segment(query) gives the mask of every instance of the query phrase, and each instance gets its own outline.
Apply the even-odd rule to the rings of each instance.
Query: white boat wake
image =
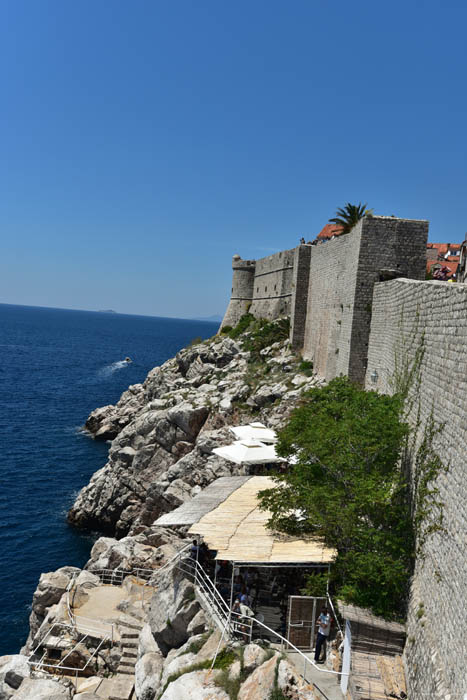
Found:
[[[108,377],[112,375],[117,371],[127,367],[131,363],[127,360],[121,360],[113,363],[102,368],[98,371],[98,375],[103,378]]]

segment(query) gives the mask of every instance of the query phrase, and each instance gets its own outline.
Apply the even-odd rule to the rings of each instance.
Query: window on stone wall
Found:
[[[265,286],[265,292],[267,292],[267,286]]]

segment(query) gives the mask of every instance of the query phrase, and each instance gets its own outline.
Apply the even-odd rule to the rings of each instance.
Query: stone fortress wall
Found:
[[[424,280],[428,222],[375,216],[364,218],[350,233],[319,245],[302,245],[255,261],[243,260],[236,254],[233,259],[232,296],[221,326],[235,326],[242,315],[247,311],[257,318],[276,319],[282,317],[291,317],[291,342],[294,349],[302,352],[304,358],[312,360],[317,373],[328,380],[340,374],[347,374],[356,381],[363,383],[365,374],[371,314],[371,302],[374,283],[384,278],[400,276]]]
[[[274,319],[285,316],[290,316],[291,310],[292,288],[294,257],[295,250],[291,249],[257,260],[253,288],[253,296],[250,311],[255,317],[260,318]]]
[[[410,338],[425,331],[426,350],[421,369],[421,414],[425,422],[433,408],[435,420],[447,422],[436,448],[448,469],[437,481],[445,506],[445,534],[432,536],[427,545],[425,558],[418,561],[412,585],[405,658],[410,697],[422,700],[462,700],[467,692],[466,664],[467,652],[467,605],[466,510],[467,490],[463,476],[467,443],[467,285],[424,281],[428,221],[373,216],[365,218],[348,234],[317,246],[303,245],[256,262],[234,258],[234,291],[223,324],[234,325],[247,308],[257,317],[275,318],[291,316],[291,346],[312,362],[317,373],[328,380],[342,374],[371,389],[390,392],[396,351],[410,355],[417,344],[410,346]],[[239,274],[244,272],[246,262],[249,266],[248,302],[245,281]],[[256,281],[257,268],[261,271]]]
[[[391,394],[395,367],[404,357],[413,360],[423,341],[424,352],[420,367],[419,403],[422,426],[426,424],[432,414],[436,425],[444,424],[444,428],[436,438],[435,448],[448,471],[437,479],[441,500],[444,504],[443,512],[445,533],[431,535],[427,542],[424,559],[418,559],[412,587],[408,620],[405,658],[410,697],[434,700],[440,698],[462,699],[467,691],[467,604],[466,600],[467,582],[467,488],[465,474],[467,447],[467,285],[431,281],[421,282],[405,279],[399,279],[375,285],[365,387]]]
[[[365,375],[370,326],[373,289],[375,282],[390,277],[406,277],[422,280],[425,276],[425,258],[429,222],[374,216],[363,218],[349,234],[335,238],[327,243],[312,248],[310,265],[308,303],[305,325],[305,339],[302,351],[303,357],[313,360],[317,373],[328,380],[340,374],[348,375],[352,380],[363,383]]]
[[[235,326],[243,314],[249,312],[257,318],[264,318],[272,320],[282,317],[290,317],[292,313],[294,294],[294,277],[296,266],[303,267],[301,260],[309,258],[308,246],[298,246],[297,248],[279,252],[258,260],[242,260],[239,255],[235,255],[232,262],[233,276],[231,298],[221,325]]]
[[[240,319],[249,309],[252,303],[256,262],[255,260],[242,260],[239,255],[234,255],[232,262],[233,273],[231,295],[230,301],[222,322],[221,327],[228,325],[234,327]]]

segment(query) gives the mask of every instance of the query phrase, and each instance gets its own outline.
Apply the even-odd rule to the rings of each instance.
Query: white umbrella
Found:
[[[273,445],[267,445],[258,440],[251,439],[237,441],[230,445],[213,449],[213,453],[237,464],[261,464],[283,462],[284,460],[277,455]]]
[[[238,440],[251,439],[256,439],[266,443],[273,443],[277,441],[277,436],[275,431],[268,428],[259,422],[254,422],[249,424],[240,426],[230,426],[230,429],[235,435]]]

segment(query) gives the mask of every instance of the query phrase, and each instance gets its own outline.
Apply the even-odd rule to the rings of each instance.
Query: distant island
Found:
[[[107,310],[98,310],[98,313],[110,313],[114,314],[118,313],[114,310],[110,309],[105,309]]]
[[[202,317],[196,317],[191,320],[195,320],[200,321],[215,322],[219,322],[219,324],[222,320],[222,316],[218,315],[210,315],[212,316]]]

